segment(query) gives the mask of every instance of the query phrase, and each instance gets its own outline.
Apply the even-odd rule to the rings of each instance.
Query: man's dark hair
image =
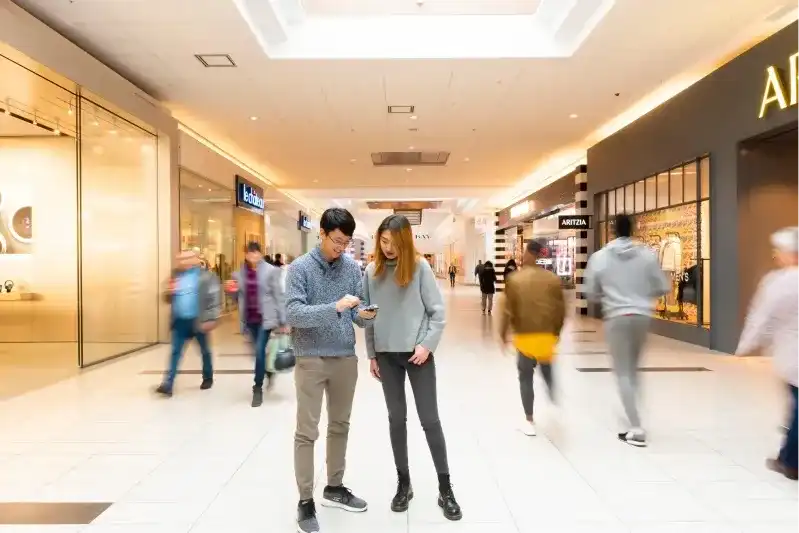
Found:
[[[539,256],[544,246],[540,241],[536,240],[532,240],[528,242],[526,247],[528,252],[535,256]]]
[[[246,252],[256,252],[260,253],[261,251],[261,245],[258,243],[253,241],[248,243],[246,248]]]
[[[619,214],[615,216],[614,222],[614,226],[615,232],[616,237],[624,238],[628,238],[632,236],[633,230],[633,222],[632,217],[626,214]]]
[[[322,215],[320,222],[320,226],[323,231],[328,234],[338,229],[347,237],[352,237],[356,227],[356,223],[353,216],[348,210],[341,208],[328,208]]]

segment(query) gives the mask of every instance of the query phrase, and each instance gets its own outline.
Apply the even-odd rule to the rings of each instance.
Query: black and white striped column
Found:
[[[500,212],[495,212],[495,221],[493,227],[495,228],[494,235],[494,248],[491,260],[494,265],[497,277],[496,292],[503,292],[505,283],[504,276],[504,270],[507,262],[506,257],[507,242],[505,230],[498,229],[499,227]]]
[[[575,246],[575,299],[576,311],[578,315],[588,316],[588,301],[585,293],[584,274],[588,260],[588,231],[578,231]],[[587,169],[587,165],[580,165],[575,176],[575,206],[576,214],[581,215],[585,215],[590,214],[588,203],[588,194],[587,190],[588,184]]]

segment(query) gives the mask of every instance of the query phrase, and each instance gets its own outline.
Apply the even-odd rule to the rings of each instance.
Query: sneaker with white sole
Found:
[[[621,441],[636,447],[647,447],[646,436],[643,430],[639,429],[634,429],[626,432],[619,433],[618,437]]]
[[[367,502],[353,494],[351,490],[343,486],[334,487],[330,486],[326,486],[323,491],[323,496],[321,502],[322,506],[342,509],[351,512],[363,512],[367,510]]]
[[[524,435],[533,437],[537,435],[536,428],[534,422],[530,421],[524,421],[519,429]]]

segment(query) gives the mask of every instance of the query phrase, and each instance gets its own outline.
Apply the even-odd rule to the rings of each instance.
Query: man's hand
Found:
[[[427,360],[431,352],[426,348],[420,345],[416,345],[413,356],[409,360],[410,363],[415,364],[419,366],[423,365]]]
[[[200,325],[200,329],[202,333],[207,333],[213,330],[216,326],[216,321],[205,321],[207,322],[202,322]]]
[[[232,280],[226,280],[224,283],[224,291],[227,293],[234,293],[238,292],[239,288],[238,287],[238,283],[236,280],[230,279]]]
[[[358,316],[363,319],[366,320],[372,320],[376,317],[377,311],[373,310],[360,309],[358,312]]]
[[[371,374],[376,380],[381,381],[381,377],[378,363],[376,358],[374,358],[370,360],[370,372]]]
[[[284,325],[277,328],[275,331],[276,334],[289,334],[290,330],[289,326]]]
[[[351,295],[347,295],[342,298],[336,303],[336,311],[341,313],[348,309],[352,309],[360,304],[360,299]]]

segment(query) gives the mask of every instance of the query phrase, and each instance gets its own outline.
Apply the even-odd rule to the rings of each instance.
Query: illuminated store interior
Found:
[[[0,44],[0,278],[0,373],[19,373],[22,380],[29,372],[55,379],[78,369],[158,342],[159,308],[157,187],[158,183],[157,137],[152,129],[53,72]]]
[[[672,168],[638,181],[597,195],[596,211],[599,221],[597,232],[599,245],[603,246],[613,237],[612,218],[618,213],[634,214],[635,238],[647,245],[657,257],[663,272],[671,282],[671,291],[656,303],[656,316],[660,319],[711,328],[710,260],[710,158],[704,157]]]

